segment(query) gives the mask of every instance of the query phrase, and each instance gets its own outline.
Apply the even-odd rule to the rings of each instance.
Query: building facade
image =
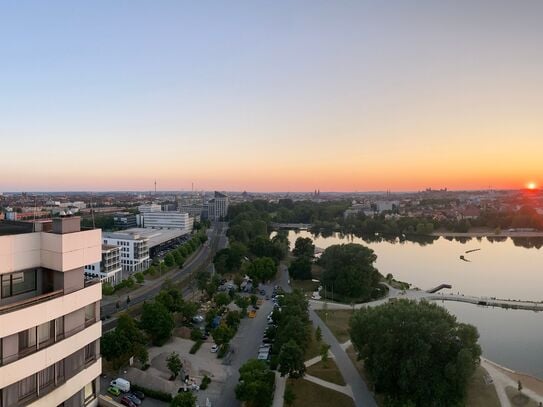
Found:
[[[86,265],[84,271],[86,280],[99,278],[101,282],[106,282],[114,286],[122,281],[121,248],[117,246],[102,244],[102,256],[101,261],[90,265]]]
[[[188,213],[173,211],[165,212],[167,211],[151,211],[143,214],[143,227],[157,229],[180,229],[187,233],[191,233],[193,226],[193,218],[190,217]]]
[[[221,220],[225,218],[228,212],[229,201],[228,196],[217,191],[215,191],[214,196],[215,197],[208,202],[208,216],[209,220],[213,221],[217,221]]]
[[[101,257],[101,230],[81,231],[79,217],[54,218],[50,231],[0,235],[0,407],[30,406],[35,407],[62,406],[66,407],[97,406],[101,368],[99,341],[101,334],[100,308],[101,288],[99,281],[84,282],[84,265],[99,262]]]
[[[148,242],[148,238],[142,236],[138,233],[132,232],[127,230],[127,231],[108,233],[104,233],[102,237],[102,243],[106,245],[117,246],[120,248],[120,258],[123,275],[125,278],[136,272],[141,272],[147,269],[150,264],[150,260]]]
[[[125,229],[132,228],[137,226],[137,219],[135,214],[132,214],[128,212],[118,212],[113,215],[113,217],[114,227],[118,229]]]

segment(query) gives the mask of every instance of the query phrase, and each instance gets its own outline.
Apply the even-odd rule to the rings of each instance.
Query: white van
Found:
[[[114,386],[116,387],[123,392],[125,392],[125,393],[130,391],[130,382],[122,378],[118,378],[114,380],[113,379],[110,383],[110,386]]]

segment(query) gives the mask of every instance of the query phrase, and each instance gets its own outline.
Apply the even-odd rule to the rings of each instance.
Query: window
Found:
[[[85,346],[84,351],[84,356],[85,362],[88,362],[94,359],[95,356],[96,344],[95,342],[91,342],[91,343]]]
[[[85,307],[85,322],[86,324],[95,322],[96,318],[96,308],[95,303],[91,303]]]
[[[34,374],[20,381],[19,382],[19,400],[25,399],[26,398],[36,393],[36,375]]]
[[[86,405],[95,398],[95,382],[93,381],[84,386],[84,401],[85,405]]]
[[[40,391],[41,390],[51,385],[54,384],[55,376],[55,365],[52,365],[47,368],[43,370],[38,373],[39,387]]]
[[[53,342],[54,340],[54,321],[49,321],[45,323],[38,326],[38,334],[39,342],[40,346],[47,344],[49,342]]]
[[[64,379],[64,360],[61,360],[55,364],[56,376],[56,383],[59,383],[63,381]]]
[[[19,332],[19,352],[23,352],[28,351],[32,349],[35,349],[36,345],[36,331],[38,330],[34,327],[27,330]]]
[[[36,282],[37,270],[28,270],[26,271],[8,274],[1,275],[1,297],[5,298],[17,295],[36,290],[37,286]]]

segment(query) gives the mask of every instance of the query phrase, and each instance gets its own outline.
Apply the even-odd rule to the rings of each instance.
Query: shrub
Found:
[[[105,295],[110,295],[114,294],[115,290],[115,289],[110,283],[106,282],[105,281],[102,285],[102,294]]]
[[[191,330],[191,334],[190,336],[191,340],[195,341],[195,342],[201,339],[202,333],[199,329],[193,329]]]
[[[200,387],[201,390],[205,390],[211,382],[211,379],[206,375],[205,375],[202,380]]]
[[[171,394],[157,390],[151,389],[144,387],[131,383],[131,389],[133,390],[140,391],[144,393],[146,397],[154,398],[155,399],[166,402],[171,402],[172,398]]]
[[[229,348],[229,344],[224,344],[220,346],[217,356],[219,358],[223,358],[228,352]]]
[[[144,281],[144,274],[140,272],[136,273],[135,272],[134,276],[137,282],[137,283],[142,284]]]
[[[201,339],[198,339],[191,348],[189,352],[190,354],[194,354],[198,351],[201,346],[203,342]]]

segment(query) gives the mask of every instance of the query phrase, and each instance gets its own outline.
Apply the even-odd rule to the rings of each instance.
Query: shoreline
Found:
[[[489,374],[494,380],[494,385],[501,384],[505,384],[516,388],[518,381],[522,383],[524,389],[529,391],[525,392],[534,394],[527,394],[533,399],[537,399],[537,401],[543,400],[543,379],[531,374],[514,370],[481,356],[481,365]],[[492,375],[491,370],[496,369],[498,372],[507,377],[510,381],[510,383],[505,383]]]
[[[503,231],[497,234],[493,231],[479,231],[467,232],[463,233],[459,232],[435,232],[428,236],[443,237],[468,237],[475,238],[480,237],[501,238],[516,237],[520,238],[543,237],[543,231],[517,232]]]

